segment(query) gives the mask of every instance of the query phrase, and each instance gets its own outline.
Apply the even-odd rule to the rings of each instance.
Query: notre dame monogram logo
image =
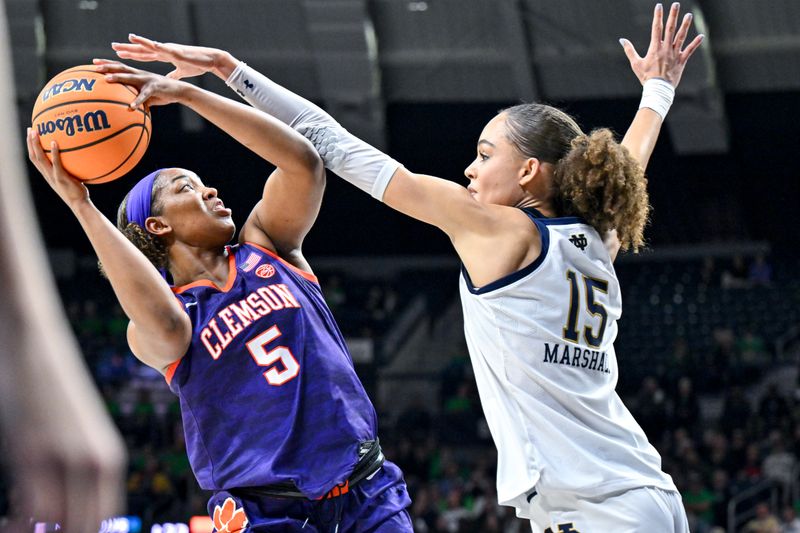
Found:
[[[584,233],[579,234],[574,234],[570,236],[569,241],[578,248],[583,252],[588,244],[588,241]]]
[[[558,529],[557,533],[580,533],[580,531],[575,529],[573,524],[571,521],[570,523],[560,524],[558,525]],[[549,526],[543,533],[553,533],[553,531]]]

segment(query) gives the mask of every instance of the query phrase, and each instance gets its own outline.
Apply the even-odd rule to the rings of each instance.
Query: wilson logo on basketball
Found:
[[[78,91],[86,91],[88,92],[93,90],[96,80],[83,78],[79,79],[69,79],[60,83],[54,84],[42,94],[42,101],[46,101],[53,96],[63,92]]]
[[[53,133],[56,131],[62,131],[68,136],[73,136],[76,132],[90,132],[98,130],[108,129],[111,127],[105,112],[101,110],[96,110],[82,115],[78,114],[54,120],[40,122],[36,124],[37,130],[40,136]]]
[[[270,264],[265,264],[258,267],[255,272],[256,275],[263,278],[268,278],[274,275],[276,271],[274,267]]]

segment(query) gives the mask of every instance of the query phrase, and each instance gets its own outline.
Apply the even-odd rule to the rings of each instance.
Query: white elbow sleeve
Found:
[[[357,138],[339,125],[334,125],[306,126],[300,125],[297,130],[306,137],[315,147],[322,158],[326,167],[347,181],[381,201],[391,179],[395,172],[401,165],[395,160],[362,140]]]

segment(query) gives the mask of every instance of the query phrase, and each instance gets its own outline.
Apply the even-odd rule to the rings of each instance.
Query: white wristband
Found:
[[[675,92],[675,88],[668,81],[658,78],[650,78],[643,84],[642,98],[638,109],[648,108],[656,112],[663,120],[666,116],[673,102]]]

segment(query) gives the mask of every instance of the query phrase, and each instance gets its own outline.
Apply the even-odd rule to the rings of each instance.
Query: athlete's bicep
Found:
[[[319,212],[325,186],[325,172],[320,159],[319,165],[310,163],[307,169],[292,172],[288,172],[279,168],[272,173],[264,185],[262,197],[252,211],[240,234],[240,242],[251,242],[283,252],[299,249],[305,236],[314,224]]]
[[[161,333],[157,335],[143,331],[136,327],[133,321],[129,322],[127,333],[127,340],[133,354],[143,363],[165,374],[167,367],[182,357],[188,349],[191,341],[191,322],[187,314],[183,313],[183,317],[171,332],[165,334]]]
[[[438,227],[454,239],[460,232],[484,232],[490,228],[493,217],[492,211],[472,197],[466,188],[447,180],[427,175],[413,173],[400,166],[394,174],[383,196],[384,203],[397,210],[416,219]]]

